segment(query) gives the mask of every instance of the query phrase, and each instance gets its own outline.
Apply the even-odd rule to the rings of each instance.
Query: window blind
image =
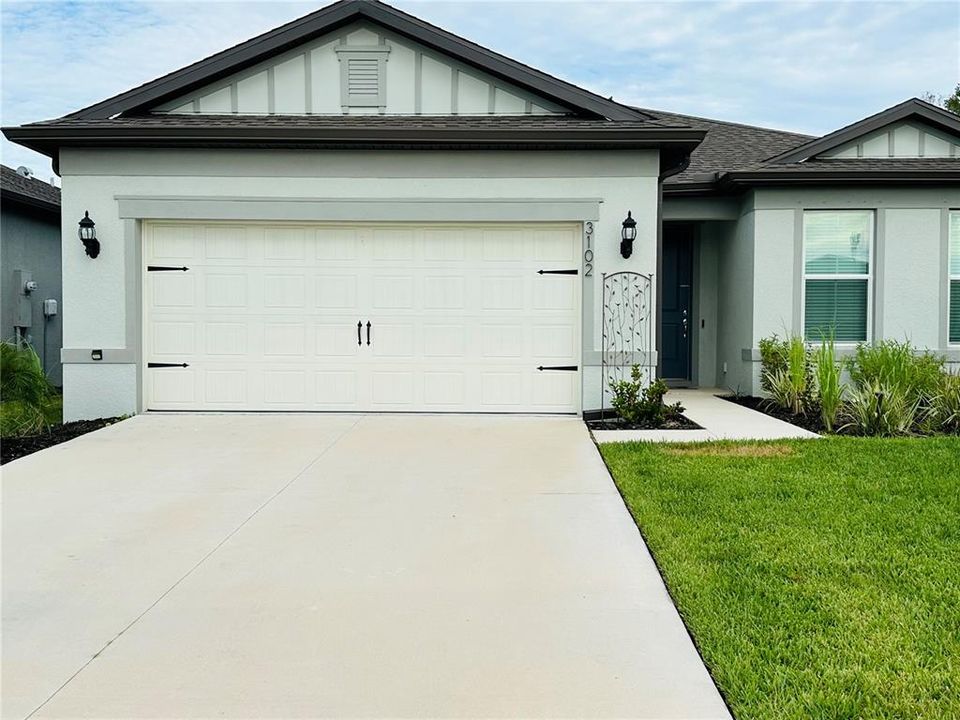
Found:
[[[807,340],[818,341],[833,334],[834,339],[838,342],[862,342],[867,340],[867,317],[868,285],[867,280],[853,279],[832,280],[816,279],[808,279],[806,283],[805,302],[805,322],[804,333]]]

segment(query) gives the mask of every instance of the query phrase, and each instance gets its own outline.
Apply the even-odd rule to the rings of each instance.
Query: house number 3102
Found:
[[[585,240],[585,247],[583,255],[584,263],[584,276],[589,277],[593,275],[593,268],[594,254],[592,246],[594,227],[592,222],[586,222],[584,226]]]

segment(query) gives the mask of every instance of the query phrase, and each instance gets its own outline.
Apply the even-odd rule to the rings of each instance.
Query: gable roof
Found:
[[[70,114],[66,118],[97,119],[144,112],[152,107],[239,71],[358,20],[367,20],[506,81],[558,103],[578,115],[613,120],[643,120],[648,118],[640,111],[605,98],[462,38],[377,0],[340,0],[333,4],[145,84]]]
[[[669,195],[697,195],[740,191],[747,187],[767,185],[915,184],[951,184],[960,182],[960,158],[891,158],[821,159],[814,156],[852,139],[908,117],[920,117],[926,122],[953,133],[960,133],[960,117],[915,98],[820,138],[800,134],[649,109],[641,110],[664,122],[684,122],[695,128],[707,130],[706,138],[692,153],[688,169],[664,182],[664,192]]]
[[[4,165],[0,165],[0,196],[4,205],[10,202],[59,215],[61,202],[61,189],[33,177],[25,177],[13,169]]]
[[[916,98],[911,98],[901,103],[821,137],[769,158],[769,162],[775,164],[802,162],[840,146],[861,136],[908,118],[915,118],[954,135],[960,136],[960,117],[948,111]]]

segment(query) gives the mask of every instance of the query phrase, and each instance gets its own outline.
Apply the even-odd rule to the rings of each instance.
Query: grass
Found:
[[[600,448],[626,501],[662,571],[672,595],[713,676],[738,719],[943,718],[960,716],[960,438],[876,439],[836,437],[815,441],[696,445],[606,444]]]

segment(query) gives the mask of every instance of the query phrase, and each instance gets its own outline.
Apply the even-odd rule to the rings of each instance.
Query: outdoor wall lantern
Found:
[[[79,227],[78,234],[80,239],[84,245],[86,254],[91,258],[96,258],[100,252],[100,243],[97,239],[96,234],[95,223],[89,216],[89,212],[85,210],[85,217],[79,221]]]
[[[633,247],[633,243],[636,237],[636,222],[632,217],[632,212],[628,210],[628,215],[622,224],[620,251],[623,258],[627,259],[632,255]]]

